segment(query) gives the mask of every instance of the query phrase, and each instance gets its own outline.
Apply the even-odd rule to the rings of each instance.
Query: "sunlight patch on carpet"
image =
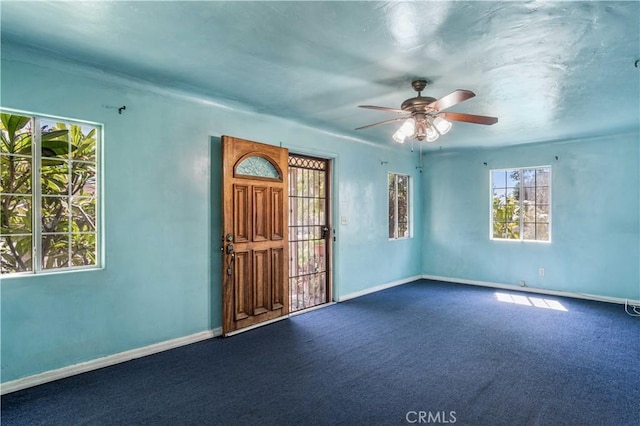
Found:
[[[496,299],[501,302],[509,303],[547,309],[557,310],[566,312],[567,310],[561,303],[556,300],[542,298],[540,297],[530,297],[522,295],[508,294],[509,293],[495,292]]]

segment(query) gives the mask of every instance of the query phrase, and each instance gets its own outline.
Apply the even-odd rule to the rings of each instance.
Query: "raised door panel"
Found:
[[[269,240],[269,218],[270,220],[269,212],[269,188],[265,186],[253,186],[253,209],[252,213],[253,235],[253,242],[264,241]]]
[[[263,314],[269,311],[270,305],[269,301],[270,297],[270,290],[271,286],[269,249],[263,250],[253,250],[253,314],[254,316]]]
[[[237,321],[247,318],[251,315],[252,307],[251,295],[252,293],[251,282],[252,272],[251,251],[235,252],[234,265],[234,320]]]
[[[283,188],[271,188],[271,240],[284,240],[285,226],[284,219],[286,216],[284,211],[283,211],[286,204],[284,200],[284,193]]]
[[[233,222],[234,226],[234,238],[235,242],[246,242],[250,240],[251,234],[251,221],[252,223],[251,212],[250,185],[233,184],[233,191],[234,197],[233,204],[234,208],[233,210],[234,218]]]
[[[282,309],[285,305],[285,280],[287,279],[282,265],[284,265],[286,260],[284,257],[284,248],[275,248],[271,250],[272,265],[271,276],[271,309],[273,310]]]

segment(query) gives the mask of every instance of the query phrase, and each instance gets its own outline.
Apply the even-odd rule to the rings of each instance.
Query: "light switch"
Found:
[[[341,219],[341,224],[343,225],[347,225],[348,223],[348,218],[346,216],[342,216]]]

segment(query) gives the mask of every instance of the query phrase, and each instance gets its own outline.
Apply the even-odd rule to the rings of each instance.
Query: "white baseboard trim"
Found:
[[[216,329],[205,331],[190,335],[114,354],[92,360],[29,376],[0,384],[0,394],[4,395],[13,392],[75,375],[98,369],[172,349],[218,336],[222,334],[222,328],[216,328]]]
[[[631,305],[636,305],[640,304],[640,300],[635,300],[613,297],[595,295],[554,290],[528,287],[521,287],[516,285],[512,285],[474,280],[423,274],[421,278],[431,280],[455,283],[473,285],[494,288],[533,293],[551,295],[589,300],[619,304],[623,304],[627,303]]]
[[[414,275],[416,276],[409,277],[399,280],[394,281],[373,287],[369,288],[356,292],[341,296],[336,300],[339,302],[343,302],[347,300],[373,293],[386,289],[418,280],[423,277],[420,275]]]

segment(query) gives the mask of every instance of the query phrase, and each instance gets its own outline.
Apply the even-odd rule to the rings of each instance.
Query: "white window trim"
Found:
[[[14,278],[39,276],[80,272],[85,271],[101,270],[105,268],[105,256],[103,218],[104,214],[103,185],[103,178],[104,164],[102,152],[102,146],[104,138],[104,125],[101,123],[22,110],[10,108],[0,107],[0,112],[5,113],[27,116],[31,118],[33,127],[31,164],[32,172],[32,239],[36,241],[32,243],[32,270],[5,274],[0,274],[2,280]],[[65,268],[49,269],[43,269],[39,258],[42,248],[42,213],[41,209],[42,193],[40,182],[41,178],[41,160],[42,154],[39,146],[41,139],[41,129],[39,124],[42,119],[55,120],[69,124],[84,125],[96,127],[98,131],[96,138],[96,189],[97,193],[96,200],[96,265],[69,266]]]
[[[552,206],[553,202],[552,189],[552,178],[553,174],[551,165],[542,165],[538,166],[511,167],[494,169],[489,170],[489,221],[490,225],[489,230],[489,236],[490,240],[500,242],[531,243],[550,244],[552,241]],[[521,237],[517,239],[497,238],[493,237],[493,172],[497,172],[515,170],[520,170],[539,169],[541,168],[545,168],[549,169],[549,184],[548,188],[549,194],[549,240],[534,240],[524,239],[521,232]],[[520,214],[520,229],[523,229],[523,216]],[[522,212],[522,199],[520,199],[520,208]]]

